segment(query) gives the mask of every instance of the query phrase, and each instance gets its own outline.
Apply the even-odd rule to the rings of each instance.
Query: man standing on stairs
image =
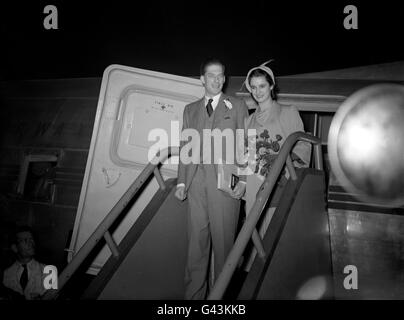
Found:
[[[222,161],[229,163],[227,157],[232,151],[233,159],[237,164],[237,152],[240,152],[240,144],[236,142],[236,129],[244,130],[244,121],[248,114],[248,109],[244,101],[225,95],[222,91],[225,80],[225,66],[218,59],[208,59],[201,65],[200,78],[205,88],[205,96],[199,100],[186,106],[183,115],[183,129],[196,129],[199,135],[201,148],[198,155],[199,161],[187,164],[180,158],[178,173],[178,183],[175,195],[181,202],[187,198],[188,204],[188,251],[185,275],[185,282],[186,288],[185,299],[206,299],[208,292],[208,278],[211,253],[212,247],[214,255],[214,272],[216,280],[222,269],[226,258],[234,243],[240,207],[240,198],[245,194],[245,182],[242,176],[233,191],[229,193],[218,189],[217,159],[211,159],[217,150],[213,150],[212,136],[206,137],[203,132],[216,129],[233,133],[234,141],[222,147]],[[203,143],[203,139],[210,140]],[[206,145],[211,150],[206,150]],[[181,148],[185,145],[181,143]]]

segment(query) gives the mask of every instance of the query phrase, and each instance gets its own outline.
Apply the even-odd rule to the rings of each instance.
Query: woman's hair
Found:
[[[255,69],[249,74],[248,79],[248,83],[250,84],[252,78],[257,77],[265,77],[265,78],[269,84],[270,87],[274,87],[271,90],[271,97],[273,100],[277,100],[277,95],[278,89],[274,82],[272,78],[268,73],[261,69]]]

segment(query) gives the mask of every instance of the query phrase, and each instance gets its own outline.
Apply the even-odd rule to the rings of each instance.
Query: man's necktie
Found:
[[[206,106],[209,117],[210,117],[213,112],[213,108],[212,105],[213,99],[209,99],[208,102],[207,106]]]
[[[27,266],[26,264],[22,264],[23,268],[24,268],[20,278],[20,283],[23,290],[24,290],[28,282],[28,273]]]

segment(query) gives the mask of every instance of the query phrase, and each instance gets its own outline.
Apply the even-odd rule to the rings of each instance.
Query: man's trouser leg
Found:
[[[240,201],[231,197],[221,190],[217,189],[217,183],[216,172],[213,166],[205,166],[208,204],[207,202],[210,230],[214,255],[214,268],[215,280],[218,277],[224,265],[226,258],[234,244],[236,230],[238,221],[240,206]]]
[[[211,241],[210,235],[208,214],[206,189],[204,171],[198,167],[190,187],[189,187],[187,196],[188,200],[188,254],[185,275],[185,284],[186,288],[185,295],[185,299],[205,299],[207,294],[207,279],[209,264]]]

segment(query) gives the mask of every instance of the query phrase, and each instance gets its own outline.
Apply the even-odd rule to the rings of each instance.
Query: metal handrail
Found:
[[[302,132],[295,132],[288,137],[283,145],[271,170],[257,194],[255,202],[242,227],[219,275],[211,292],[208,297],[208,300],[217,300],[222,298],[224,293],[227,288],[240,259],[251,237],[262,212],[285,164],[287,165],[292,180],[296,180],[296,175],[290,157],[290,152],[297,141],[304,141],[314,144],[314,158],[315,168],[323,171],[321,147],[321,139]]]
[[[123,210],[140,189],[150,176],[154,174],[161,190],[165,190],[166,186],[164,180],[161,175],[158,165],[171,156],[179,155],[179,147],[171,147],[160,151],[144,169],[106,216],[87,240],[63,271],[58,278],[58,290],[48,290],[42,299],[48,300],[55,299],[68,280],[72,277],[77,270],[99,241],[104,237],[114,257],[118,257],[119,253],[118,248],[111,236],[109,232],[109,229]]]

